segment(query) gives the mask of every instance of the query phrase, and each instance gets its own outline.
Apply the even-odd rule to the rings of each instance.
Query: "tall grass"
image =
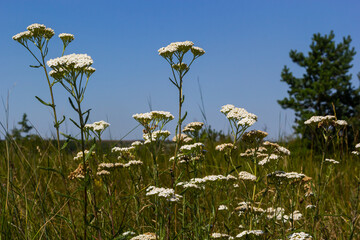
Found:
[[[226,136],[199,122],[188,123],[185,127],[186,115],[182,106],[185,96],[182,90],[183,79],[194,60],[205,52],[188,41],[173,43],[159,50],[159,54],[169,62],[173,76],[170,80],[179,89],[179,112],[173,141],[168,140],[170,133],[166,125],[175,118],[171,113],[163,111],[152,111],[148,113],[134,114],[133,118],[144,128],[143,140],[131,143],[110,141],[104,141],[101,136],[110,124],[103,121],[87,124],[91,110],[82,111],[82,102],[86,99],[85,92],[90,76],[96,70],[91,67],[92,59],[86,55],[64,55],[66,47],[70,42],[69,35],[62,35],[64,56],[49,61],[53,83],[63,86],[69,93],[69,102],[78,115],[78,121],[70,119],[80,132],[80,140],[65,134],[66,141],[36,138],[13,139],[5,122],[1,124],[5,140],[0,142],[0,158],[4,167],[0,169],[1,239],[214,239],[360,239],[359,212],[360,188],[358,152],[349,153],[342,148],[344,139],[338,138],[346,128],[346,124],[332,116],[312,118],[308,123],[318,137],[317,145],[320,152],[309,150],[298,138],[288,142],[278,143],[266,141],[267,133],[259,130],[247,131],[257,120],[257,116],[230,104],[224,105],[220,111],[229,121],[230,134]],[[32,40],[47,44],[52,36],[46,35],[51,31],[42,25],[31,25],[28,32],[15,35],[14,39],[26,46],[24,42]],[[191,53],[190,63],[185,65],[184,58],[186,53]],[[60,123],[55,118],[55,129],[59,131]],[[41,64],[47,76],[44,58]],[[55,108],[55,103],[43,103],[48,106]]]

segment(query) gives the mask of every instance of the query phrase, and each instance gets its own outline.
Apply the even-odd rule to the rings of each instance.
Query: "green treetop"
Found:
[[[294,128],[296,132],[306,136],[306,129],[303,122],[315,115],[321,116],[328,115],[334,115],[334,107],[337,119],[348,120],[358,114],[356,108],[360,105],[359,88],[354,88],[350,82],[352,77],[348,72],[352,65],[351,63],[356,52],[354,48],[350,48],[351,36],[344,37],[341,43],[335,44],[334,38],[335,34],[331,31],[329,35],[320,36],[320,33],[313,35],[312,42],[307,56],[302,53],[295,50],[291,50],[289,55],[293,62],[304,69],[304,73],[302,77],[296,78],[287,66],[284,66],[281,75],[281,81],[286,82],[289,86],[288,97],[278,101],[282,108],[287,109],[294,109],[296,118]]]

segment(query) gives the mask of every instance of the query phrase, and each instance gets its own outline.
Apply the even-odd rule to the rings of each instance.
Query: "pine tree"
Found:
[[[302,53],[295,50],[291,50],[289,55],[293,62],[304,69],[304,73],[302,77],[296,78],[288,67],[284,66],[281,75],[281,80],[289,85],[288,97],[278,101],[282,108],[287,109],[294,109],[296,118],[294,129],[296,133],[302,134],[303,138],[309,136],[304,125],[304,121],[315,115],[321,116],[328,115],[336,115],[338,119],[354,121],[353,117],[358,115],[357,109],[359,109],[360,100],[359,93],[360,89],[352,86],[351,81],[352,75],[348,73],[352,65],[351,63],[356,52],[354,48],[350,48],[351,36],[344,37],[341,43],[335,44],[333,30],[329,35],[321,36],[320,33],[313,35],[312,42],[307,56]]]

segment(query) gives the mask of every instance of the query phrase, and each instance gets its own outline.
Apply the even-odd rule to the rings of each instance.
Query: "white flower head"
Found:
[[[202,56],[204,53],[205,55],[205,53],[204,49],[200,48],[201,47],[192,46],[191,51],[195,57]]]
[[[239,174],[239,179],[246,181],[256,181],[257,177],[256,179],[256,176],[250,173],[245,171],[241,171]]]
[[[221,211],[228,210],[228,207],[225,205],[221,205],[218,207],[218,211]]]
[[[109,125],[110,127],[110,124],[102,120],[101,121],[95,122],[91,124],[87,124],[85,125],[85,129],[92,130],[90,131],[97,132],[99,134],[103,132]]]
[[[76,71],[80,71],[85,72],[86,70],[91,71],[96,70],[87,68],[90,67],[93,63],[93,61],[91,57],[86,54],[70,54],[64,56],[47,61],[47,65],[54,70],[63,69],[63,71],[72,72]]]
[[[311,240],[313,239],[312,236],[304,232],[297,232],[295,233],[294,233],[288,236],[288,239],[291,240]]]
[[[333,159],[325,159],[325,162],[333,164],[339,164],[340,162]]]
[[[243,238],[247,236],[259,236],[264,234],[265,233],[261,230],[246,230],[242,232],[235,237],[238,238]]]
[[[66,46],[75,39],[73,34],[66,33],[62,33],[58,35],[61,40],[62,40],[64,45]]]

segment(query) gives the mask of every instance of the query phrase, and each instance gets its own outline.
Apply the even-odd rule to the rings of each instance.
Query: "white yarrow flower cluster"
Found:
[[[184,127],[183,132],[194,132],[198,131],[203,127],[204,123],[200,122],[192,122],[188,124]]]
[[[220,144],[215,147],[215,150],[222,152],[223,151],[234,149],[236,149],[236,145],[235,147],[232,143],[223,143],[225,144]]]
[[[218,211],[221,211],[228,210],[228,207],[225,205],[221,205],[218,207]]]
[[[128,163],[124,164],[121,165],[125,168],[128,168],[132,166],[141,165],[143,164],[143,162],[139,160],[132,160],[130,161]]]
[[[334,164],[339,164],[340,162],[333,159],[325,159],[325,163],[326,162]]]
[[[261,230],[246,230],[242,232],[235,237],[237,238],[241,238],[249,236],[260,236],[264,234],[265,233]]]
[[[341,126],[346,126],[349,124],[344,120],[338,120],[334,122],[336,123],[334,124]]]
[[[151,133],[149,133],[143,134],[144,144],[146,144],[157,141],[158,140],[165,140],[171,133],[167,130],[157,130]]]
[[[305,176],[304,174],[295,172],[275,172],[270,174],[267,176],[274,177],[281,179],[296,180],[300,180],[304,178]]]
[[[294,233],[288,236],[288,239],[291,240],[309,240],[313,239],[312,236],[304,232],[296,232],[298,233]]]
[[[335,120],[335,116],[329,115],[325,116],[313,116],[309,119],[304,122],[304,124],[308,125],[313,124],[317,124],[324,121],[328,121]]]
[[[131,142],[131,146],[134,147],[138,147],[143,145],[143,143],[139,141],[134,141],[132,144]]]
[[[187,143],[193,141],[193,139],[187,135],[182,133],[180,136],[180,142]],[[178,137],[178,135],[175,135],[172,140],[174,142],[176,142]]]
[[[220,112],[224,113],[228,119],[233,121],[237,122],[237,125],[245,127],[249,127],[253,125],[257,120],[257,116],[254,114],[248,112],[243,108],[237,108],[230,104],[228,104],[223,106],[222,107],[220,111]]]
[[[73,34],[66,33],[62,33],[57,36],[63,41],[63,43],[67,45],[69,43],[75,39]]]
[[[95,122],[91,124],[87,124],[85,125],[85,129],[88,129],[94,132],[96,132],[100,133],[104,131],[109,125],[110,127],[110,124],[102,120],[101,121]]]
[[[256,176],[250,173],[245,171],[241,171],[239,174],[239,179],[246,181],[256,181],[257,177],[256,179]]]
[[[35,23],[30,25],[27,28],[28,31],[21,32],[13,36],[12,39],[24,45],[27,45],[27,40],[28,40],[32,41],[35,45],[40,46],[38,45],[45,43],[42,41],[44,37],[46,41],[50,40],[54,35],[55,34],[54,30],[50,28],[46,28],[46,26],[42,24]]]
[[[81,160],[83,157],[83,152],[81,151],[79,151],[75,157],[72,159],[77,160]],[[90,152],[87,150],[84,151],[85,156]],[[93,150],[91,154],[94,155],[95,153]]]
[[[96,175],[100,176],[105,175],[105,176],[110,175],[110,172],[106,170],[102,170],[96,173],[98,174]]]
[[[128,231],[123,233],[122,232],[122,236],[134,235],[135,233],[136,232]]]
[[[191,151],[197,150],[201,150],[204,146],[204,144],[202,143],[195,143],[193,144],[187,145],[183,145],[180,149],[181,152],[186,153],[193,152]]]
[[[129,153],[134,152],[132,151],[136,148],[132,146],[130,147],[113,147],[111,150],[111,152],[118,152],[122,154]]]
[[[156,195],[160,197],[162,197],[168,200],[168,201],[175,202],[179,201],[182,196],[175,193],[174,189],[165,188],[159,187],[151,186],[146,189],[147,193],[145,194],[148,196]]]
[[[78,69],[83,69],[89,67],[93,64],[93,61],[91,57],[86,54],[78,54],[72,53],[74,54],[71,54],[60,57],[47,61],[47,65],[52,68],[58,69],[61,68],[69,70]]]
[[[227,238],[231,237],[231,236],[227,234],[217,233],[212,233],[211,236],[211,238],[215,238],[213,239],[220,238]]]
[[[134,237],[129,240],[154,240],[158,239],[155,233],[144,233],[146,234],[142,234]]]

